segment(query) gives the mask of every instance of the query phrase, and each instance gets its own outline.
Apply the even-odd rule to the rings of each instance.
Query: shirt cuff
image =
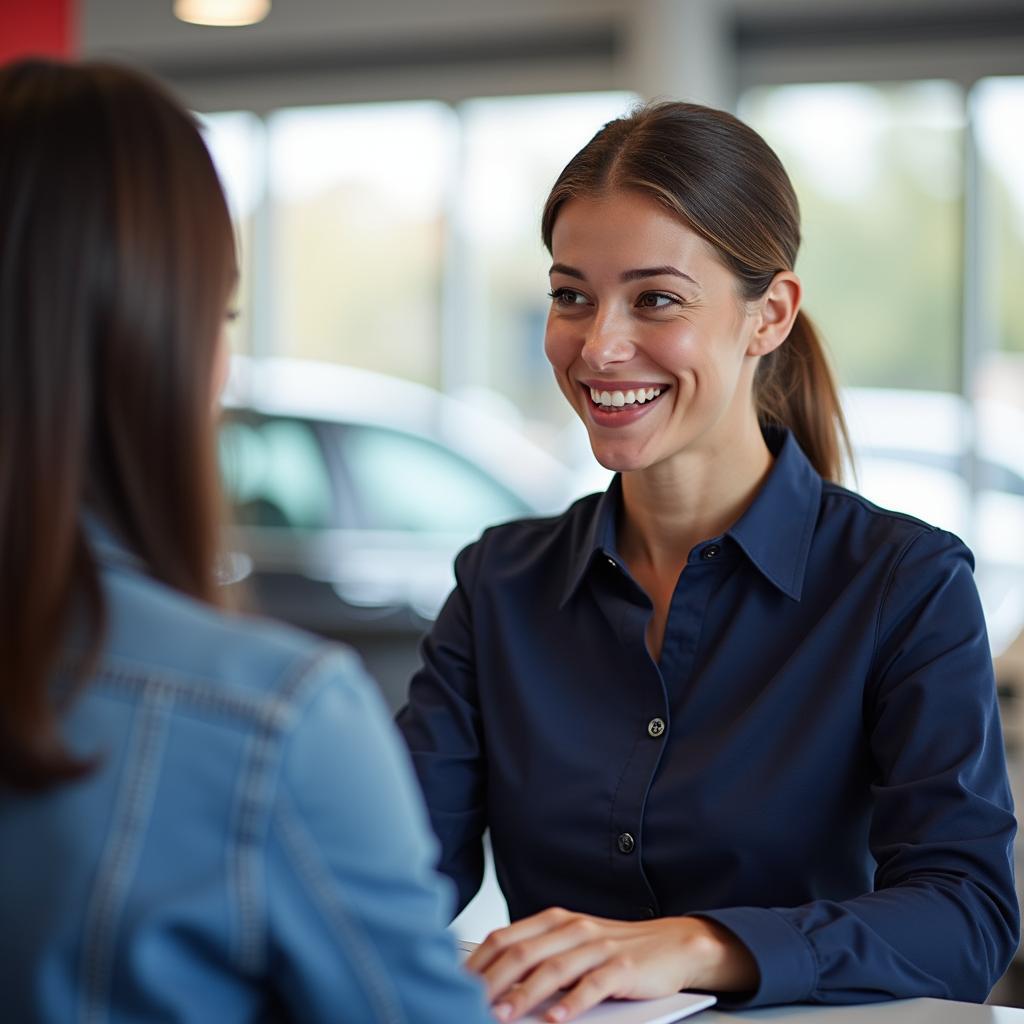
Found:
[[[752,993],[718,993],[718,1003],[725,1010],[808,1001],[817,984],[817,967],[812,947],[806,937],[772,909],[753,907],[738,907],[711,911],[703,911],[690,915],[715,921],[733,933],[746,946],[756,962],[760,975],[758,988]]]

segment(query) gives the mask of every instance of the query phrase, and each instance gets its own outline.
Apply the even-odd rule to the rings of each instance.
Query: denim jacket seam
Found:
[[[281,689],[257,696],[248,695],[239,687],[232,686],[230,692],[217,688],[218,681],[199,678],[183,678],[149,666],[126,667],[114,665],[104,659],[90,676],[90,688],[109,688],[131,692],[162,692],[172,696],[176,705],[181,709],[190,706],[199,710],[236,719],[246,725],[280,731],[285,729],[295,714],[294,695]],[[288,676],[299,674],[321,658],[298,658],[299,671],[293,666],[281,675]],[[76,666],[70,661],[60,666],[62,673],[74,674]]]
[[[355,969],[374,1012],[374,1020],[380,1024],[403,1024],[407,1019],[387,972],[371,942],[351,915],[320,857],[316,845],[284,788],[276,802],[274,818],[282,840],[282,845],[300,878],[309,887],[317,907],[344,952],[345,958]]]
[[[267,718],[249,739],[243,769],[239,772],[237,804],[232,827],[233,839],[228,867],[229,883],[234,890],[238,930],[237,955],[239,966],[243,972],[257,974],[265,968],[268,930],[265,895],[267,880],[265,851],[275,787],[274,777],[281,760],[284,732]],[[317,670],[327,655],[322,651],[293,665],[276,697],[286,708],[293,709],[304,692],[312,689],[320,676]]]
[[[83,930],[80,970],[82,1001],[80,1005],[80,1019],[86,1024],[105,1020],[109,991],[113,976],[118,923],[137,862],[160,773],[158,764],[166,737],[173,694],[155,685],[146,687],[134,717],[129,751],[125,759],[125,768],[116,800],[110,834],[104,848],[87,907]]]

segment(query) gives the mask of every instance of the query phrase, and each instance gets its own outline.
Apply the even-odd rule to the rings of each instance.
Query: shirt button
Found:
[[[618,564],[614,559],[610,557],[606,557],[606,561],[608,565],[618,570]]]
[[[655,717],[648,723],[647,731],[652,738],[658,738],[665,732],[665,723],[661,718]]]
[[[718,557],[721,552],[721,547],[716,544],[711,544],[704,548],[701,554],[701,559],[708,561],[712,560]]]
[[[619,851],[624,854],[629,854],[634,850],[635,844],[633,836],[627,832],[619,835],[617,841]]]

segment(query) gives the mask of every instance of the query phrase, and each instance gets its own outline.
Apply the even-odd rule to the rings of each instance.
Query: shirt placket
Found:
[[[670,712],[671,699],[689,681],[695,662],[700,631],[715,576],[709,563],[718,557],[720,548],[708,559],[702,559],[682,574],[671,601],[659,663],[655,663],[646,647],[646,629],[650,614],[650,601],[630,578],[627,585],[635,589],[631,600],[625,601],[620,617],[620,641],[630,664],[638,669],[627,676],[634,681],[631,706],[636,713],[623,717],[621,727],[634,729],[635,739],[613,794],[608,837],[613,885],[623,904],[623,913],[635,919],[659,917],[659,902],[643,868],[643,825],[646,806],[663,753],[672,736]]]

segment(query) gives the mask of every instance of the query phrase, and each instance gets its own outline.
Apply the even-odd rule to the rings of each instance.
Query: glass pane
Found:
[[[391,429],[366,426],[345,427],[343,446],[345,461],[362,514],[364,528],[375,530],[475,534],[488,525],[530,514],[528,506],[498,482],[458,455],[428,440]]]
[[[444,196],[455,140],[455,115],[442,103],[419,102],[296,109],[279,112],[269,119],[271,193],[274,203],[272,278],[275,283],[276,354],[342,362],[436,385],[439,374],[439,293],[444,234]]]
[[[970,433],[970,412],[966,400],[959,395],[915,389],[875,388],[848,388],[843,390],[843,405],[856,455],[856,479],[846,483],[880,506],[909,514],[966,538],[971,536],[971,495],[963,472]]]
[[[265,183],[263,174],[265,135],[262,121],[256,115],[246,112],[225,112],[200,116],[200,123],[227,197],[236,232],[240,277],[235,303],[240,315],[228,328],[228,336],[233,352],[245,353],[251,350],[250,326],[252,322],[251,260],[254,216],[264,197]]]
[[[740,116],[763,134],[782,159],[798,192],[803,216],[804,240],[797,267],[806,287],[805,308],[825,332],[843,385],[959,391],[964,100],[959,86],[939,81],[892,85],[854,84],[799,85],[753,89],[741,100]]]
[[[1016,638],[1024,626],[1024,286],[1024,91],[1024,77],[983,80],[971,95],[971,111],[978,156],[979,220],[979,278],[982,288],[978,345],[982,352],[974,379],[979,489],[975,509],[975,545],[979,560],[978,575],[985,596],[994,649],[998,652]],[[1024,636],[1018,643],[1018,672],[1024,673]]]
[[[324,529],[333,526],[333,506],[330,474],[312,424],[303,420],[263,416],[227,411],[220,432],[220,459],[225,491],[234,511],[234,521],[243,525],[297,529]]]
[[[1024,288],[1020,285],[1024,264],[1024,77],[985,80],[978,84],[972,96],[972,111],[980,163],[985,268],[988,287],[985,306],[992,311],[992,336],[989,340],[993,347],[1024,357]],[[1016,386],[1014,394],[1021,397],[1024,391]]]
[[[472,100],[461,106],[465,154],[463,203],[458,222],[462,259],[455,271],[456,306],[460,330],[460,388],[488,389],[494,406],[511,406],[534,438],[572,461],[573,452],[565,452],[562,431],[571,424],[571,441],[592,462],[584,432],[556,387],[543,350],[544,328],[549,304],[547,271],[550,261],[540,239],[540,215],[547,195],[561,169],[604,123],[628,110],[638,99],[633,93],[618,92]]]

